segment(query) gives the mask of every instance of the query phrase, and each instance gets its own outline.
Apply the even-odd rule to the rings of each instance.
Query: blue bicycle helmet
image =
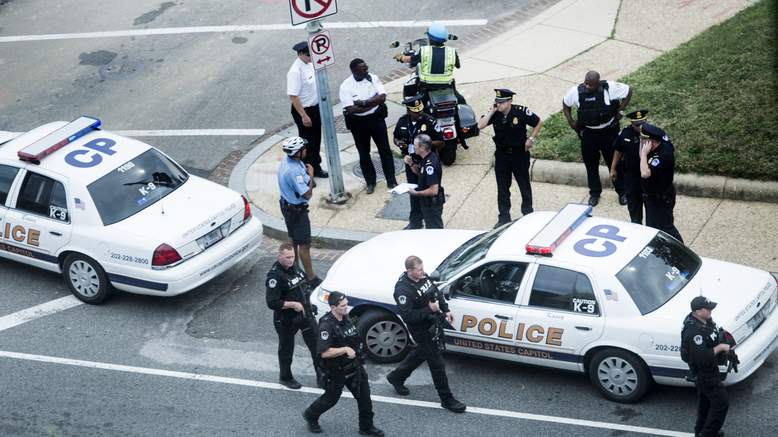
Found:
[[[426,33],[430,41],[437,43],[445,43],[448,39],[449,34],[447,30],[446,26],[439,24],[433,24],[428,28]]]

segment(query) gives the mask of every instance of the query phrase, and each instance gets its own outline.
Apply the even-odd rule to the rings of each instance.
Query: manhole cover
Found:
[[[377,180],[384,180],[385,178],[379,155],[376,153],[371,154],[371,160],[375,169],[377,176]],[[352,171],[355,177],[365,179],[358,161],[353,164]],[[404,163],[398,159],[393,156],[394,170],[396,174],[404,169]]]
[[[391,195],[389,199],[382,210],[377,213],[376,218],[380,218],[392,220],[406,221],[409,219],[410,209],[410,199],[409,194],[404,194],[402,195]]]
[[[119,62],[112,62],[108,64],[100,66],[98,70],[99,75],[102,80],[118,80],[125,79],[143,70],[143,62],[132,60],[123,60]]]

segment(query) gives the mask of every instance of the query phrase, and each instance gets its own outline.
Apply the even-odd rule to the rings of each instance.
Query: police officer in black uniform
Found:
[[[443,145],[443,138],[438,130],[436,121],[430,116],[423,112],[422,96],[417,95],[404,99],[403,103],[407,109],[407,113],[399,118],[393,133],[394,144],[399,147],[403,158],[409,154],[413,162],[420,164],[421,158],[415,152],[413,145],[416,135],[425,134],[430,136],[433,149],[438,151]],[[410,207],[409,224],[403,229],[423,229],[423,220],[419,197],[410,195]],[[418,177],[412,170],[410,165],[405,164],[405,172],[408,183],[418,184]]]
[[[643,218],[643,202],[640,171],[640,128],[647,120],[648,110],[642,109],[625,114],[630,124],[624,127],[619,134],[614,145],[614,153],[610,171],[611,180],[615,181],[622,177],[624,183],[624,191],[627,201],[627,207],[632,223],[642,224]]]
[[[442,213],[445,195],[441,182],[442,176],[442,169],[440,161],[437,155],[432,149],[432,141],[430,136],[426,134],[418,134],[414,141],[414,151],[421,159],[421,163],[414,163],[410,155],[404,157],[403,161],[410,167],[412,172],[418,176],[418,187],[410,190],[409,194],[414,197],[418,197],[423,221],[427,229],[443,229]]]
[[[591,206],[595,206],[599,203],[602,187],[599,176],[599,163],[601,154],[609,170],[613,160],[613,144],[619,132],[619,120],[630,100],[633,92],[632,88],[625,84],[613,81],[600,80],[600,74],[594,70],[586,73],[584,82],[569,89],[563,100],[563,112],[571,129],[575,130],[581,140],[581,152],[587,175],[587,183],[590,195],[588,202]],[[627,202],[621,180],[617,179],[614,183],[614,187],[619,196],[619,203],[625,206]],[[573,119],[571,113],[572,107],[577,107],[577,119]]]
[[[466,405],[455,399],[450,390],[441,351],[445,348],[444,334],[442,330],[443,318],[449,326],[453,321],[453,316],[441,292],[424,272],[422,260],[416,256],[409,256],[405,261],[406,272],[402,274],[395,286],[394,296],[400,315],[408,328],[416,345],[396,369],[388,374],[386,378],[398,394],[405,396],[409,394],[409,389],[404,385],[405,381],[417,367],[426,361],[428,365],[435,387],[441,400],[441,406],[455,413],[463,413],[466,409]]]
[[[493,140],[496,146],[494,168],[497,186],[498,218],[495,228],[511,221],[510,208],[510,189],[512,175],[516,180],[522,197],[521,212],[525,215],[533,212],[532,195],[529,172],[530,160],[530,150],[533,145],[541,126],[541,119],[528,108],[524,106],[512,104],[514,92],[507,89],[495,89],[495,102],[489,113],[481,117],[478,123],[479,130],[493,124],[495,134]],[[532,134],[527,138],[527,126],[533,126]]]
[[[318,369],[318,355],[316,351],[316,342],[315,307],[309,304],[308,282],[303,271],[297,266],[292,245],[288,243],[280,244],[277,260],[268,272],[266,280],[266,298],[267,306],[274,311],[273,322],[279,338],[278,354],[280,373],[280,383],[291,389],[299,389],[302,385],[292,376],[291,367],[294,348],[294,337],[298,330],[302,333],[303,339],[311,354],[315,369]]]
[[[729,405],[728,394],[722,382],[726,376],[719,371],[720,354],[726,354],[730,352],[730,345],[726,343],[719,343],[717,328],[710,314],[717,304],[702,296],[697,296],[691,302],[691,312],[684,320],[681,335],[681,356],[688,364],[691,376],[690,380],[694,380],[698,394],[698,403],[695,437],[714,437],[720,435],[720,430],[725,420]]]
[[[318,349],[324,371],[324,394],[312,403],[303,413],[303,418],[307,421],[309,432],[320,433],[322,430],[318,422],[319,417],[334,406],[340,398],[344,386],[348,388],[357,402],[359,414],[359,431],[360,435],[383,436],[384,432],[374,426],[372,405],[367,374],[362,364],[362,341],[355,326],[348,317],[348,300],[345,294],[333,290],[327,298],[331,310],[320,318],[318,328]]]
[[[674,224],[673,209],[676,202],[676,191],[673,183],[674,167],[674,146],[662,129],[645,122],[641,127],[640,167],[643,196],[646,212],[646,225],[662,230],[675,238],[682,243],[684,241]]]

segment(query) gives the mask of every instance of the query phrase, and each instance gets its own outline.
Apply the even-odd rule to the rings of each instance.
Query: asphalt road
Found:
[[[0,436],[204,436],[297,435],[305,432],[299,413],[317,396],[312,393],[284,391],[271,386],[277,381],[276,338],[264,300],[264,275],[274,260],[273,254],[260,250],[255,256],[206,285],[183,296],[165,299],[119,294],[101,306],[80,305],[0,332]],[[595,427],[559,423],[561,418],[679,431],[692,429],[696,398],[693,390],[656,386],[640,404],[618,405],[602,398],[583,375],[449,354],[445,360],[454,394],[472,407],[542,415],[541,421],[473,412],[460,416],[438,409],[393,403],[398,397],[383,379],[393,366],[368,364],[372,392],[393,402],[375,401],[376,423],[391,435],[554,435],[611,436],[640,434]],[[773,354],[763,368],[747,381],[731,389],[732,405],[726,428],[732,435],[769,436],[778,428],[773,412],[778,396],[778,354]],[[0,260],[0,317],[68,294],[60,277]],[[320,420],[328,434],[356,431],[354,401],[347,398]],[[428,373],[423,366],[408,380],[412,399],[436,404],[437,398]],[[306,348],[298,346],[292,371],[305,386],[314,387],[314,378]],[[316,261],[317,270],[324,272],[333,261]],[[8,352],[26,355],[8,358]],[[194,380],[189,374],[207,375]]]
[[[303,26],[290,30],[233,31],[163,35],[0,42],[0,130],[24,131],[53,120],[71,120],[82,114],[98,116],[106,129],[125,130],[234,129],[273,129],[292,122],[285,86],[285,74],[296,56],[290,46],[308,36]],[[0,5],[0,37],[186,27],[273,24],[290,24],[288,0],[176,1],[148,0],[97,2],[86,0],[55,2],[45,0],[1,0]],[[337,14],[324,22],[350,22],[453,19],[486,19],[490,21],[521,9],[527,0],[478,0],[407,2],[340,0]],[[362,56],[379,76],[398,67],[387,44],[394,40],[405,41],[422,36],[424,28],[332,29],[337,64],[328,70],[335,101],[338,86],[348,73],[348,61]],[[206,177],[223,158],[235,150],[247,150],[255,137],[205,136],[201,137],[147,137],[141,138],[164,150],[194,173]],[[478,28],[471,26],[450,28],[461,36]]]

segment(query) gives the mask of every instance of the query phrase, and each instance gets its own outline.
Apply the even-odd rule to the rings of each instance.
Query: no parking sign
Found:
[[[309,35],[308,42],[309,49],[311,56],[311,61],[316,70],[321,69],[334,64],[335,62],[332,42],[329,31],[323,29],[322,31]]]

